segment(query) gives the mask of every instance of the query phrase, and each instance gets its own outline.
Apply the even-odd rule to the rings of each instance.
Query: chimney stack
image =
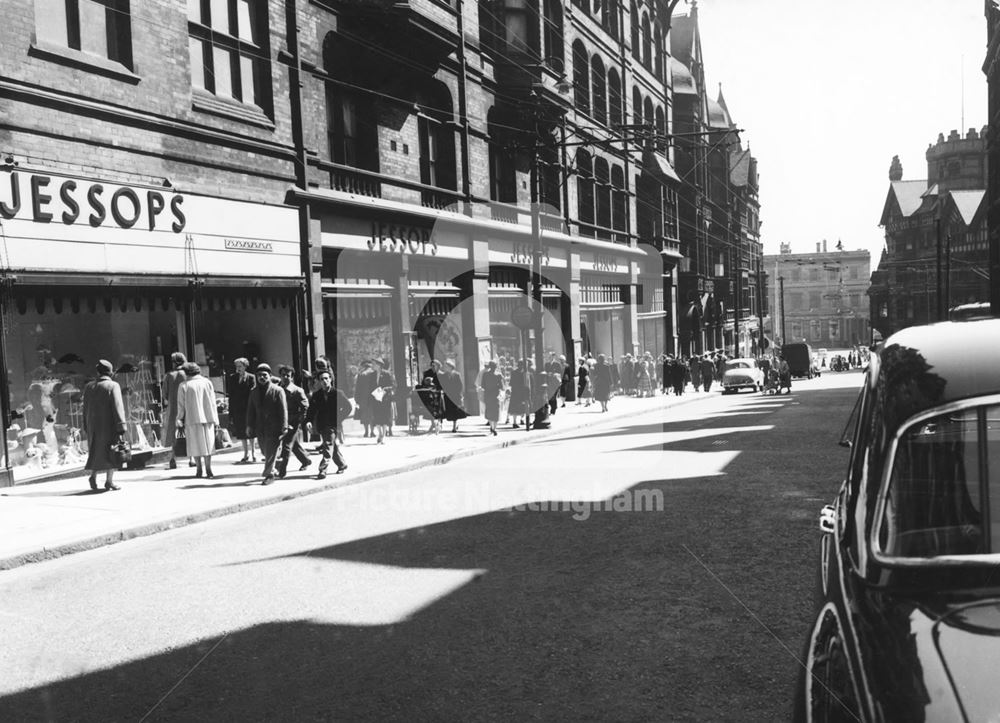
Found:
[[[820,242],[816,242],[816,253],[819,253],[821,245]]]
[[[825,238],[822,242],[823,250],[822,248],[824,254],[825,253],[827,252],[827,241]]]

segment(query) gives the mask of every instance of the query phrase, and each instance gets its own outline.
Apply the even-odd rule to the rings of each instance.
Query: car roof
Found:
[[[745,363],[753,365],[756,363],[756,360],[752,358],[735,358],[727,360],[726,364],[741,363]]]
[[[923,326],[910,327],[894,334],[886,340],[881,351],[881,369],[879,375],[890,398],[907,398],[910,416],[928,408],[972,397],[1000,392],[1000,318],[959,322],[944,322]]]

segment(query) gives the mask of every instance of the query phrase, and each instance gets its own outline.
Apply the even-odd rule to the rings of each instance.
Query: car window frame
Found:
[[[911,417],[897,429],[887,451],[888,462],[884,467],[880,483],[868,545],[873,559],[880,564],[895,567],[980,566],[985,563],[995,565],[1000,559],[1000,552],[968,554],[962,555],[950,554],[931,557],[887,555],[883,550],[880,541],[888,497],[889,486],[896,464],[897,451],[901,440],[911,430],[922,423],[939,416],[970,410],[978,411],[983,408],[1000,405],[1000,394],[990,394],[956,401],[923,411]],[[981,425],[977,425],[977,434],[982,433]],[[981,499],[982,503],[988,504],[988,499]]]

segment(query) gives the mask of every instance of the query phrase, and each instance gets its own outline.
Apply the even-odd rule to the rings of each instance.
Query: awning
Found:
[[[676,173],[667,159],[663,155],[652,150],[646,150],[643,154],[643,167],[644,171],[656,177],[662,182],[666,183],[681,184],[681,179]]]

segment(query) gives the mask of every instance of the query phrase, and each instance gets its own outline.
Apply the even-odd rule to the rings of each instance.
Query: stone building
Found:
[[[789,244],[781,244],[779,255],[764,255],[763,262],[770,299],[770,314],[765,335],[779,344],[805,341],[815,348],[849,348],[870,343],[869,303],[867,297],[870,275],[870,253],[866,250],[845,250],[840,240],[832,250],[825,240],[817,243],[815,253],[791,253]]]
[[[953,130],[946,139],[942,133],[926,151],[927,179],[905,180],[898,157],[893,158],[889,173],[890,185],[879,224],[885,229],[885,247],[871,280],[870,295],[872,325],[884,338],[903,328],[947,318],[949,309],[962,304],[989,301],[988,248],[985,204],[987,168],[986,139],[988,131],[985,127],[980,131],[970,128],[964,137]]]
[[[706,87],[696,2],[688,14],[675,17],[671,37],[671,67],[674,101],[674,123],[677,169],[684,182],[678,194],[682,261],[679,267],[680,352],[690,355],[722,348],[733,354],[748,355],[759,353],[761,248],[756,158],[742,144],[720,88],[717,98],[710,97]]]

